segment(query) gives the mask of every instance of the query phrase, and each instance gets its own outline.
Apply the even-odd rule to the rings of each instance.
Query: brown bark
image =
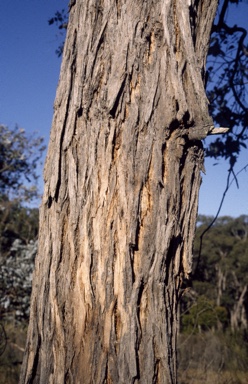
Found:
[[[67,37],[55,105],[54,117],[44,175],[45,189],[40,214],[39,250],[33,284],[31,314],[27,344],[20,383],[143,383],[176,383],[176,347],[178,292],[182,277],[191,274],[192,251],[200,181],[200,172],[203,166],[203,151],[200,139],[205,137],[211,123],[202,79],[210,32],[218,0],[187,1],[183,0],[138,1],[124,0],[76,0],[71,6]]]

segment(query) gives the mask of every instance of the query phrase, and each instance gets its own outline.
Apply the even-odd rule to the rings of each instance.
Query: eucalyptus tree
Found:
[[[36,201],[40,198],[37,183],[39,176],[39,169],[40,163],[45,147],[43,143],[43,138],[34,134],[28,135],[24,129],[18,127],[10,128],[0,123],[0,253],[1,257],[5,256],[13,242],[17,238],[21,238],[28,243],[28,241],[36,236],[38,226],[37,221],[38,217],[36,209],[24,208],[25,204]]]
[[[205,67],[211,29],[218,4],[218,0],[161,0],[157,1],[103,0],[75,0],[70,2],[70,11],[60,77],[54,108],[53,122],[44,173],[45,187],[40,213],[39,249],[34,276],[29,330],[20,383],[177,383],[176,345],[178,324],[178,307],[182,280],[192,273],[192,250],[204,153],[201,140],[209,134],[217,131],[209,114],[204,84]]]
[[[18,199],[22,201],[31,200],[38,197],[38,193],[36,183],[40,174],[37,170],[45,148],[43,137],[36,136],[34,132],[32,135],[28,135],[23,128],[16,127],[14,128],[10,128],[0,123],[0,203],[6,200]]]

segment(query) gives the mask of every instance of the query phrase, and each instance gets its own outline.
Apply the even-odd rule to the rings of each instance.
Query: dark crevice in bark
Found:
[[[116,141],[117,137],[116,128],[114,131],[112,142],[112,160],[116,159],[115,158],[116,148]],[[105,148],[107,148],[108,140],[107,136],[106,138],[106,141]]]
[[[140,369],[139,358],[138,349],[136,345],[135,351],[136,365],[136,367],[137,373],[135,377],[134,377],[132,382],[135,383],[137,379],[138,381],[140,378]]]
[[[165,269],[166,273],[165,278],[165,286],[168,286],[170,277],[170,269],[173,268],[173,262],[175,258],[176,252],[182,241],[182,239],[181,234],[177,235],[178,236],[173,235],[172,240],[171,238],[169,247],[165,260]]]
[[[179,128],[180,124],[178,120],[177,119],[173,119],[168,128],[170,132],[170,134],[175,131],[175,130]],[[176,103],[177,105],[177,100]],[[178,109],[179,111],[179,106]]]
[[[40,364],[39,356],[40,352],[41,342],[41,337],[39,333],[38,332],[37,339],[38,339],[37,342],[36,351],[32,368],[31,375],[27,382],[27,384],[32,384],[37,382],[38,384],[39,374],[39,370],[38,368]]]
[[[68,369],[65,374],[65,383],[68,384],[73,384],[74,382],[73,377],[71,373],[70,369]]]
[[[126,82],[126,76],[127,78],[126,74],[123,79],[120,87],[115,99],[112,107],[109,112],[109,113],[113,119],[114,117],[115,119],[116,115],[120,100],[124,90]]]
[[[91,78],[93,78],[93,74],[98,55],[101,46],[104,42],[104,35],[107,25],[107,21],[108,23],[107,19],[100,34],[100,37],[98,34],[98,40],[97,45],[95,49],[95,53],[94,58],[91,69]]]
[[[120,315],[118,309],[118,302],[116,298],[115,297],[115,302],[113,311],[114,321],[114,329],[116,342],[114,344],[114,348],[116,355],[118,351],[118,343],[120,339],[121,325]]]
[[[93,278],[94,272],[93,273],[94,267],[94,259],[98,258],[96,257],[98,256],[93,254],[95,253],[91,252],[90,262],[89,269],[90,282],[92,295],[94,300],[95,298],[95,294],[96,290],[95,285],[93,282]]]
[[[112,141],[112,160],[115,161],[117,157],[117,154],[121,144],[121,140],[120,129],[117,127],[115,127],[113,136]],[[106,135],[105,144],[105,148],[107,148],[108,142],[108,135]],[[109,165],[112,167],[113,167],[113,164]]]
[[[59,193],[62,180],[61,181],[62,173],[62,167],[61,163],[62,159],[62,149],[65,132],[67,127],[67,123],[69,115],[70,110],[71,96],[73,91],[76,72],[76,68],[77,48],[76,42],[77,40],[77,32],[75,29],[72,47],[72,58],[70,74],[71,74],[70,79],[69,89],[66,104],[66,111],[63,123],[63,126],[60,134],[59,147],[59,160],[57,181],[54,193],[54,198],[57,203],[58,201]],[[75,120],[74,123],[75,125]]]
[[[129,244],[129,251],[130,259],[131,267],[132,281],[132,285],[135,281],[135,277],[134,266],[134,244]]]
[[[158,375],[159,377],[160,363],[160,359],[156,359],[154,366],[154,375],[152,380],[152,384],[157,384],[159,383],[158,379],[159,379]]]
[[[100,2],[95,2],[95,7],[93,4],[92,6],[91,17],[94,17],[94,20],[92,20],[92,28],[91,43],[91,47],[93,48],[97,40],[101,39],[101,33],[100,35],[101,28],[103,17],[103,9],[99,3]]]
[[[198,8],[200,0],[195,0],[193,4],[189,6],[190,21],[191,27],[191,33],[194,46],[195,46],[196,42],[196,33],[198,17]]]
[[[141,226],[140,219],[137,219],[136,226],[135,237],[135,241],[133,245],[132,243],[133,249],[134,251],[138,251],[139,249],[139,241]]]
[[[51,196],[49,196],[47,202],[48,209],[50,209],[52,205],[53,199]]]
[[[78,118],[82,117],[83,113],[83,109],[82,106],[80,106],[77,111],[77,116]]]
[[[109,384],[107,383],[111,382],[109,378],[109,374],[108,363],[108,359],[106,359],[105,374],[104,372],[103,383],[106,384],[104,383]]]
[[[161,175],[161,181],[158,182],[160,183],[163,188],[164,186],[163,181],[165,173],[165,159],[164,159],[166,148],[166,143],[163,143],[162,146],[161,150],[162,154],[162,160]]]
[[[183,116],[183,127],[187,127],[190,125],[188,124],[193,125],[192,123],[190,124],[190,122],[191,120],[189,111],[186,111]]]
[[[141,301],[145,286],[143,279],[143,277],[140,281],[139,287],[138,287],[137,304],[137,317],[139,325],[139,329],[141,329],[140,314],[140,309]],[[142,336],[141,331],[140,333],[139,341],[140,343],[140,339]]]

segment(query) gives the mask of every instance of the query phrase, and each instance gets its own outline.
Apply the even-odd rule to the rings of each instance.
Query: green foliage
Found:
[[[26,244],[28,244],[30,240],[36,239],[38,234],[38,217],[39,213],[37,208],[30,208],[23,206],[21,201],[17,200],[12,200],[12,201],[7,198],[0,198],[0,252],[2,257],[8,252],[15,239],[20,239]]]
[[[20,199],[23,201],[30,201],[38,196],[36,184],[38,178],[37,167],[44,151],[45,147],[43,144],[43,138],[34,136],[28,137],[25,132],[25,130],[17,127],[11,129],[3,125],[0,125],[0,196],[4,197],[5,196],[11,199]]]
[[[193,332],[206,331],[210,329],[224,329],[232,328],[233,332],[241,331],[246,328],[248,321],[248,295],[247,291],[248,283],[248,216],[243,215],[235,219],[227,216],[218,218],[211,229],[205,233],[201,251],[199,255],[200,242],[201,234],[205,231],[212,219],[201,215],[197,226],[194,251],[194,268],[195,268],[191,291],[193,295],[183,295],[181,310],[182,315],[181,317],[182,331],[188,333]]]
[[[15,239],[18,238],[22,240],[27,244],[31,239],[36,239],[38,230],[38,210],[25,207],[24,204],[38,198],[39,194],[37,188],[38,172],[37,168],[45,147],[43,144],[43,138],[39,137],[28,137],[23,129],[16,127],[10,130],[7,126],[0,125],[0,251],[2,256],[7,252]]]
[[[212,301],[208,300],[205,296],[200,296],[194,304],[190,308],[187,312],[182,318],[182,325],[185,332],[190,333],[194,332],[195,333],[212,329],[213,328],[218,328],[221,324],[224,328],[228,321],[228,316],[227,311],[224,307],[218,306]]]
[[[28,244],[30,240],[36,239],[38,232],[38,209],[25,206],[25,204],[35,199],[39,196],[37,188],[38,170],[37,168],[45,148],[43,144],[43,138],[34,136],[27,136],[24,130],[17,127],[10,129],[4,125],[0,125],[0,260],[1,264],[5,263],[11,247],[15,239],[19,239],[24,243]],[[8,323],[3,324],[1,321],[0,326],[0,382],[8,384],[17,383],[19,378],[19,374],[26,336],[26,324]],[[1,288],[5,288],[5,281],[1,274]],[[15,285],[13,281],[13,296],[18,294],[15,290]],[[3,319],[3,312],[4,308],[1,308],[1,319]]]
[[[218,218],[212,228],[204,236],[203,248],[199,260],[198,259],[198,254],[200,243],[200,237],[207,226],[205,223],[197,227],[194,251],[194,258],[195,264],[198,261],[199,271],[198,269],[196,279],[199,274],[204,274],[204,280],[212,279],[216,272],[215,269],[217,263],[224,267],[225,266],[230,267],[230,262],[234,267],[236,262],[238,266],[241,262],[243,267],[246,265],[244,258],[244,254],[247,252],[246,249],[248,238],[248,217],[244,215],[239,218],[235,219],[226,216]]]

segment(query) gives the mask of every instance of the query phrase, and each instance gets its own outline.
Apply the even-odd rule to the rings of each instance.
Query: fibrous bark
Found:
[[[45,188],[40,214],[39,250],[34,278],[29,332],[21,379],[21,383],[176,383],[176,353],[177,311],[181,279],[191,273],[192,251],[200,181],[200,172],[203,166],[203,151],[200,139],[204,137],[212,123],[209,116],[203,81],[206,56],[210,32],[218,0],[187,1],[183,0],[138,1],[124,0],[76,0],[71,5],[69,24],[56,100],[51,136],[44,174]]]

